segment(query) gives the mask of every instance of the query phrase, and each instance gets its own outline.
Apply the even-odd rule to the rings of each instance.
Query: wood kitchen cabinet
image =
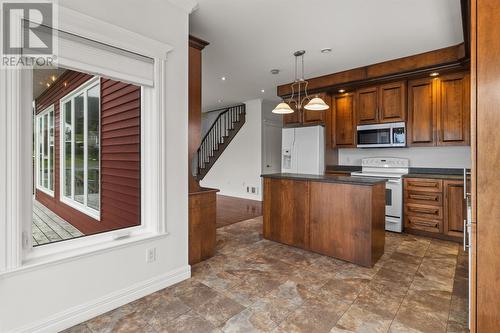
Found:
[[[355,112],[355,102],[353,93],[346,93],[343,94],[332,96],[331,118],[329,123],[330,129],[326,134],[329,135],[331,147],[356,147],[356,135]]]
[[[443,185],[444,193],[444,228],[443,232],[447,235],[462,238],[463,236],[463,232],[464,220],[466,216],[466,208],[464,200],[464,187],[463,181],[453,180],[445,180]]]
[[[405,231],[411,233],[424,234],[422,235],[457,241],[462,241],[463,237],[463,222],[465,211],[465,203],[463,197],[463,180],[458,180],[415,178],[404,178],[404,223]]]
[[[289,103],[290,107],[296,112],[289,114],[283,115],[283,122],[284,126],[296,126],[305,125],[320,124],[324,124],[327,118],[327,113],[332,111],[329,109],[322,111],[307,110],[302,107],[302,110],[297,110],[295,103]],[[310,95],[311,99],[315,97],[319,97],[325,101],[325,103],[331,106],[331,98],[329,94],[325,93],[320,93],[318,94]],[[308,103],[306,101],[303,106]]]
[[[406,83],[401,81],[360,89],[356,92],[357,106],[357,125],[380,123],[405,121],[406,117]]]
[[[263,209],[264,220],[263,227],[263,234],[265,238],[272,239],[285,244],[303,247],[307,247],[306,226],[304,222],[309,220],[309,182],[303,181],[296,181],[285,179],[276,180],[265,178],[263,197],[264,202]]]
[[[294,111],[293,113],[283,115],[283,125],[286,126],[297,126],[301,124],[302,122],[301,112],[297,109],[294,103],[288,103],[289,105]]]
[[[439,78],[427,78],[409,81],[408,86],[408,109],[407,142],[409,146],[436,146],[459,145],[468,145],[470,141],[470,126],[469,85],[469,75],[465,73],[456,73],[443,76]]]
[[[448,145],[468,145],[470,141],[470,98],[469,75],[465,73],[456,73],[441,77],[438,81],[439,87],[436,112],[437,111],[436,123],[437,127],[437,145],[443,146]]]
[[[360,179],[353,178],[347,182],[334,176],[318,176],[285,174],[263,175],[264,182],[263,197],[263,234],[264,238],[336,258],[367,267],[372,267],[384,253],[385,235],[385,181]]]

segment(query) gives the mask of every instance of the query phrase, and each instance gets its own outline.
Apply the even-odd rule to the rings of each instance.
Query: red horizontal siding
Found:
[[[51,105],[55,107],[55,194],[53,198],[38,190],[36,196],[38,200],[64,219],[72,224],[85,234],[92,234],[136,225],[140,224],[140,105],[140,87],[108,79],[101,79],[101,220],[98,221],[60,202],[60,153],[60,132],[60,119],[59,100],[93,77],[87,74],[68,70],[48,89],[36,100],[36,113],[39,113]]]
[[[102,217],[118,224],[136,225],[140,224],[140,190],[141,186],[140,179],[140,118],[141,94],[140,87],[111,80],[101,80],[101,129],[102,133],[101,164],[101,185],[103,196],[101,212]]]

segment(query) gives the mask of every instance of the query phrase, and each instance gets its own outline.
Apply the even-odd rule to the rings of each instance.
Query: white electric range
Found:
[[[362,172],[352,172],[350,176],[363,177],[368,177],[383,178],[387,179],[386,188],[386,218],[385,229],[394,232],[403,232],[403,186],[402,177],[409,172],[409,160],[402,158],[394,158],[389,157],[385,158],[362,158]]]

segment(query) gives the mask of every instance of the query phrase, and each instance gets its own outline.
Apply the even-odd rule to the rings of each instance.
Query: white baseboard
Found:
[[[74,307],[56,314],[37,322],[26,325],[10,332],[51,333],[58,332],[68,328],[124,305],[140,298],[189,278],[191,274],[190,266],[184,267],[136,284],[124,289],[114,292],[103,297]]]

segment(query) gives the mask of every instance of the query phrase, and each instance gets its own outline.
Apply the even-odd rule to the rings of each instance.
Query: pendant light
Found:
[[[313,98],[310,98],[307,91],[308,81],[304,79],[304,58],[305,50],[300,50],[295,52],[294,51],[295,61],[295,77],[294,81],[291,85],[292,95],[288,101],[283,100],[282,102],[278,104],[272,112],[278,114],[289,114],[294,112],[294,109],[289,105],[293,104],[297,110],[301,110],[304,103],[308,102],[304,107],[305,110],[320,111],[329,109],[329,107],[318,95]],[[299,59],[300,58],[301,64],[300,79],[298,73],[298,67]],[[297,88],[297,93],[294,92]]]

